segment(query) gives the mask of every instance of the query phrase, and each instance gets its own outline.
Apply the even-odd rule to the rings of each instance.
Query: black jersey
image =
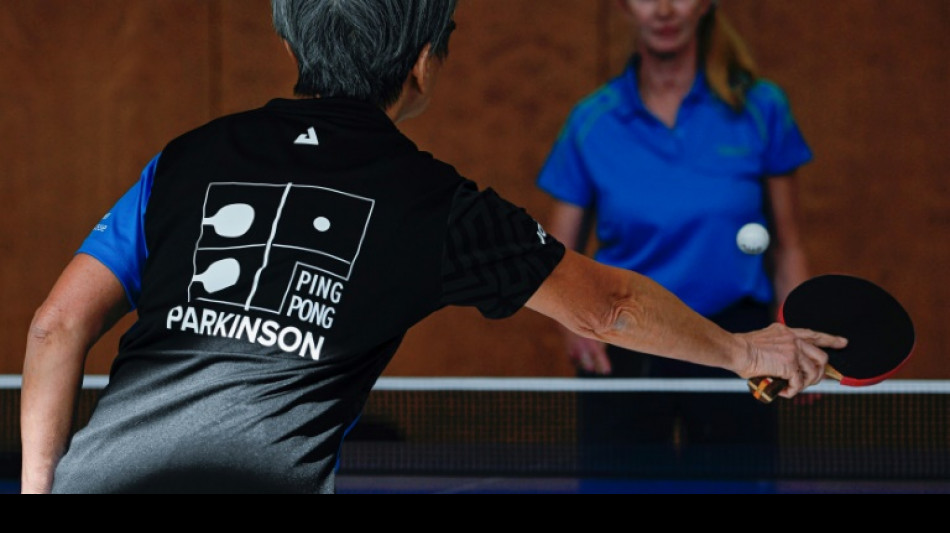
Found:
[[[54,492],[334,492],[334,469],[346,431],[356,422],[369,393],[410,327],[444,306],[474,306],[487,318],[506,318],[521,308],[563,257],[564,247],[523,210],[460,176],[454,168],[417,149],[379,108],[346,99],[274,100],[262,108],[217,119],[170,142],[138,183],[94,231],[79,251],[97,257],[120,278],[138,312],[138,321],[124,334],[105,389],[87,426],[76,433],[55,474]]]

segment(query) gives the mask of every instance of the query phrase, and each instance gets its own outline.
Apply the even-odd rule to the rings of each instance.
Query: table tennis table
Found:
[[[950,493],[950,381],[893,380],[868,388],[852,388],[825,382],[791,402],[783,400],[766,406],[775,410],[775,435],[767,442],[746,443],[743,435],[721,435],[709,441],[657,437],[661,432],[622,431],[608,443],[584,436],[585,402],[610,398],[648,412],[663,412],[664,406],[690,402],[703,404],[715,424],[725,424],[735,402],[756,402],[740,379],[637,379],[384,377],[376,384],[362,416],[343,444],[336,488],[340,494],[424,493],[429,494],[523,493],[528,494],[712,493],[743,494],[862,493]],[[0,493],[16,493],[19,464],[19,376],[0,376]],[[78,424],[90,414],[97,393],[106,382],[104,376],[87,376],[79,403]],[[641,418],[644,425],[660,424],[662,416]]]

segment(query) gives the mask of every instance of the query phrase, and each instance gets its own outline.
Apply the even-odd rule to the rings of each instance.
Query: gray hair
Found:
[[[274,27],[278,35],[288,42],[298,62],[298,80],[294,90],[298,96],[347,97],[370,102],[385,109],[398,100],[405,81],[425,46],[431,43],[431,53],[441,60],[447,56],[449,37],[455,26],[453,19],[458,0],[271,0]]]

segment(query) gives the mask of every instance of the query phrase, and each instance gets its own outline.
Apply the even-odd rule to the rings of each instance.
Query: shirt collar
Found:
[[[632,118],[638,114],[649,114],[640,94],[639,87],[638,73],[640,61],[640,56],[636,53],[628,63],[623,73],[619,79],[620,88],[623,95],[622,103],[619,109],[622,114],[628,118]],[[705,69],[698,69],[692,86],[683,101],[684,106],[699,102],[711,96],[712,92],[706,78]]]
[[[305,98],[297,99],[275,98],[266,103],[265,108],[273,110],[309,115],[317,115],[350,123],[360,124],[371,129],[397,130],[396,126],[383,110],[367,102],[343,97],[334,97],[332,98]]]

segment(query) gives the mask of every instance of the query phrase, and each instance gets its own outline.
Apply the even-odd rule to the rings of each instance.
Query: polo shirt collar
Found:
[[[650,115],[650,111],[646,107],[642,99],[639,89],[638,70],[641,59],[639,54],[635,54],[628,63],[620,80],[620,91],[623,96],[619,110],[626,118],[632,118],[637,115]],[[683,106],[704,100],[713,94],[707,81],[704,69],[698,69],[692,86],[683,101]]]

